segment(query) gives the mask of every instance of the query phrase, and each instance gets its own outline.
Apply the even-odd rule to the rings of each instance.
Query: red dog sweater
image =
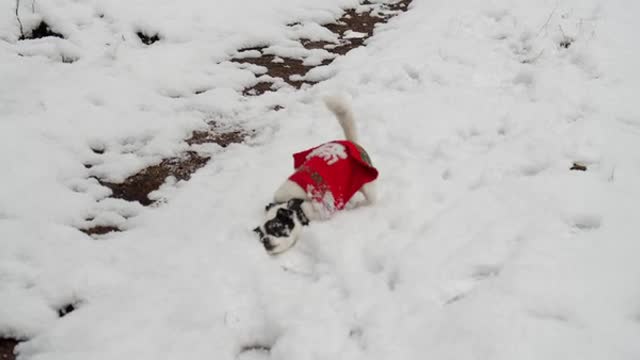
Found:
[[[329,142],[313,148],[294,154],[294,167],[296,171],[289,179],[301,186],[314,201],[322,205],[330,213],[338,210],[342,210],[351,198],[363,185],[376,179],[379,172],[374,168],[367,153],[358,145],[350,141],[341,140]]]

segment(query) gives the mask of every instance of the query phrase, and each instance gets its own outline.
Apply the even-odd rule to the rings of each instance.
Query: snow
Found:
[[[363,38],[367,36],[367,34],[359,32],[355,32],[350,30],[347,30],[344,35],[345,40],[346,39],[359,38]]]
[[[410,10],[378,28],[368,43],[305,77],[328,80],[299,92],[286,88],[254,98],[242,98],[240,91],[256,82],[253,73],[227,61],[241,48],[274,44],[271,53],[282,56],[308,56],[294,39],[328,40],[333,37],[311,23],[332,20],[357,1],[247,0],[231,2],[189,1],[40,1],[19,3],[24,28],[36,26],[43,17],[63,38],[16,41],[20,35],[13,0],[0,3],[0,161],[4,175],[0,195],[0,336],[28,339],[17,347],[19,359],[211,358],[220,359],[640,359],[640,244],[637,233],[640,173],[640,108],[637,104],[640,51],[634,44],[640,3],[618,0],[495,0],[487,2],[414,0]],[[312,223],[292,250],[278,257],[269,257],[252,233],[275,189],[291,171],[291,154],[340,136],[339,126],[322,104],[321,96],[339,93],[351,99],[363,144],[380,172],[378,204],[344,211],[325,222]],[[169,182],[153,195],[161,204],[146,208],[114,199],[91,176],[117,181],[188,148],[182,140],[211,120],[258,130],[246,144],[199,147],[213,159],[187,182]],[[93,239],[74,229],[93,217],[92,224],[123,226],[127,230]],[[143,45],[134,33],[160,34],[156,44]],[[56,311],[72,302],[78,309],[60,319]],[[588,171],[569,171],[573,161],[588,166]]]

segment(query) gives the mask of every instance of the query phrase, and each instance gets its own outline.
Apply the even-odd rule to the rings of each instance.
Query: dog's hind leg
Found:
[[[377,202],[377,196],[376,185],[374,181],[373,181],[363,185],[363,186],[360,190],[364,196],[366,200],[366,205],[371,205]]]
[[[307,199],[307,195],[305,191],[296,183],[290,180],[286,180],[276,191],[274,194],[274,201],[278,203],[285,202],[295,198],[302,199]]]
[[[317,210],[313,203],[310,201],[304,201],[301,205],[302,210],[310,221],[313,221],[326,220],[326,217],[324,216],[319,212]]]

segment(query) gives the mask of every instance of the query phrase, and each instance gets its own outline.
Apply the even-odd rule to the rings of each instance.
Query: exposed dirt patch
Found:
[[[112,232],[117,232],[121,231],[120,229],[114,226],[92,226],[94,227],[84,229],[80,229],[80,232],[81,231],[88,235],[103,235]]]
[[[300,41],[303,46],[304,47],[309,50],[318,49],[324,49],[329,51],[336,46],[336,44],[328,41],[313,41],[309,39],[302,38]]]
[[[159,34],[155,33],[156,34],[149,35],[144,32],[140,31],[139,30],[136,34],[143,44],[147,45],[151,45],[160,40],[160,38]]]
[[[246,47],[238,49],[239,54],[240,53],[250,51],[259,51],[261,52],[267,48],[269,46],[264,45],[260,45],[258,46],[254,46]]]
[[[565,37],[559,42],[559,46],[562,48],[567,49],[571,46],[574,41],[575,40],[569,37]]]
[[[246,137],[255,132],[254,130],[248,131],[241,129],[225,129],[215,122],[209,122],[209,130],[203,131],[194,131],[189,139],[185,140],[189,145],[209,143],[215,143],[224,148],[233,143],[242,143]]]
[[[62,55],[61,58],[62,63],[71,64],[77,61],[79,59],[76,57],[74,57]]]
[[[250,351],[263,351],[267,352],[271,350],[271,347],[268,345],[258,344],[254,344],[252,345],[247,345],[242,347],[241,352]]]
[[[210,157],[204,157],[193,151],[189,151],[180,156],[162,160],[159,164],[148,167],[129,177],[123,183],[113,183],[104,181],[100,181],[101,184],[111,189],[112,193],[111,197],[131,201],[137,201],[143,205],[147,206],[154,202],[146,196],[153,191],[157,190],[165,181],[167,177],[173,176],[178,180],[189,180],[191,175],[198,169],[204,166]]]
[[[194,151],[187,151],[181,155],[165,159],[158,164],[148,167],[129,177],[123,183],[114,183],[98,179],[100,184],[112,190],[111,197],[131,201],[136,201],[145,206],[151,205],[153,201],[148,198],[148,194],[158,189],[170,175],[179,180],[189,180],[192,174],[207,163],[210,157],[201,155]],[[194,131],[191,137],[185,140],[190,145],[214,143],[226,148],[229,144],[242,142],[254,132],[240,129],[224,129],[214,122],[210,122],[208,131]],[[82,231],[88,234],[103,234],[114,231],[121,231],[115,226],[96,226]]]
[[[76,304],[70,303],[58,309],[58,315],[59,317],[63,317],[76,310],[77,306]]]
[[[99,183],[113,191],[109,198],[115,198],[133,202],[138,202],[144,206],[152,205],[155,201],[148,198],[148,194],[160,188],[168,177],[172,176],[177,180],[189,180],[192,174],[207,163],[210,157],[202,155],[192,149],[177,156],[164,159],[158,164],[145,168],[137,173],[130,176],[121,183],[110,182],[99,178],[95,178]],[[234,143],[241,143],[254,134],[256,130],[247,130],[237,127],[233,128],[211,121],[207,130],[195,131],[184,141],[191,146],[214,143],[224,148]],[[78,229],[88,235],[102,235],[114,232],[119,232],[123,230],[116,225],[99,225],[91,226],[91,222],[94,218],[90,217],[85,220],[88,224]],[[90,149],[96,154],[104,154],[106,150],[104,146],[95,145]],[[87,163],[84,168],[91,169],[94,165]]]
[[[38,39],[46,37],[51,37],[64,38],[63,35],[52,30],[48,24],[44,21],[41,21],[38,26],[20,37],[19,40],[25,40]]]
[[[237,360],[244,359],[254,359],[259,358],[268,357],[271,351],[271,346],[262,344],[252,344],[250,345],[246,345],[242,347],[240,351],[236,357]]]
[[[364,1],[360,4],[369,8],[364,11],[358,11],[354,9],[347,9],[342,16],[334,22],[321,25],[338,36],[338,43],[326,41],[317,41],[303,38],[299,39],[301,45],[308,50],[323,49],[334,55],[346,55],[350,50],[364,45],[365,41],[372,36],[376,25],[387,21],[391,18],[407,10],[412,0],[401,0],[401,1],[388,4],[373,4],[368,1]],[[272,78],[280,79],[294,88],[299,89],[304,85],[313,85],[318,82],[300,79],[292,76],[304,77],[314,67],[330,64],[335,58],[327,58],[318,65],[304,65],[304,59],[289,58],[265,53],[269,46],[262,45],[240,49],[237,56],[229,61],[241,64],[250,64],[260,66],[266,69],[266,74]],[[254,85],[243,89],[243,95],[248,96],[260,95],[270,91],[275,91],[274,82],[267,80],[261,80]],[[294,22],[286,25],[293,28],[302,24],[298,22]],[[250,51],[254,56],[243,56]],[[260,52],[260,56],[255,56],[255,51]],[[256,74],[257,79],[264,74]]]
[[[273,55],[262,54],[262,50],[258,50],[254,48],[252,51],[260,51],[261,55],[258,57],[234,58],[230,61],[242,64],[250,64],[260,66],[266,68],[266,75],[276,78],[280,78],[286,83],[298,89],[304,84],[313,84],[316,82],[307,81],[303,81],[292,79],[292,76],[296,75],[303,76],[315,66],[304,65],[303,60],[286,57],[280,57]],[[254,95],[260,95],[265,92],[273,90],[272,86],[273,82],[261,81],[255,85],[243,90],[243,95],[247,96]]]
[[[99,155],[104,154],[105,150],[105,148],[100,146],[96,146],[91,148],[92,152]]]
[[[359,13],[354,9],[348,9],[337,22],[323,25],[326,28],[343,38],[344,38],[346,31],[366,34],[366,37],[373,35],[373,30],[376,24],[379,23],[384,22],[384,17],[373,14],[373,10]]]
[[[367,39],[372,36],[376,25],[388,22],[392,18],[407,10],[412,0],[402,0],[398,2],[376,5],[366,1],[361,4],[370,6],[369,10],[365,11],[359,12],[354,9],[348,9],[336,22],[322,25],[326,28],[339,36],[340,44],[334,47],[330,44],[322,44],[322,42],[310,42],[306,44],[311,48],[321,45],[326,49],[334,54],[343,55],[355,48],[362,46]]]
[[[0,360],[15,360],[15,356],[13,352],[15,347],[18,343],[18,340],[9,338],[0,338]]]
[[[409,5],[411,4],[412,0],[402,0],[393,3],[387,4],[386,5],[387,8],[392,11],[399,11],[403,12],[407,11]]]
[[[585,171],[587,170],[587,166],[576,162],[575,161],[570,169],[571,170],[581,171]]]
[[[269,91],[273,91],[273,83],[269,82],[266,82],[262,81],[264,82],[259,82],[256,84],[250,87],[245,88],[242,92],[243,96],[253,96],[260,95],[264,93]]]

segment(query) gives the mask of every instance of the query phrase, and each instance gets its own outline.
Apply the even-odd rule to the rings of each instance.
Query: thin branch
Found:
[[[535,37],[536,39],[544,29],[545,31],[547,27],[552,18],[556,11],[558,7],[558,3],[557,1],[553,9],[549,15],[546,21],[541,27]]]
[[[521,63],[526,64],[531,64],[538,60],[543,54],[544,53],[544,49],[543,49],[535,56],[530,58],[524,59],[521,62]]]
[[[19,24],[20,31],[21,37],[19,38],[23,39],[25,38],[23,25],[19,16],[19,14],[20,0],[16,0],[16,7],[15,12],[16,18]]]

